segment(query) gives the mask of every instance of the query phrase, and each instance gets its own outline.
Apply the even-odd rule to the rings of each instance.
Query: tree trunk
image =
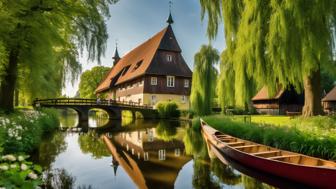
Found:
[[[14,94],[17,77],[18,57],[19,54],[17,49],[12,49],[9,54],[9,63],[7,68],[6,69],[6,74],[0,85],[0,109],[2,109],[9,112],[14,110]]]
[[[14,100],[15,104],[14,104],[16,107],[19,106],[19,90],[17,89],[15,89],[15,95]]]
[[[320,115],[324,112],[322,112],[321,99],[321,86],[320,79],[321,81],[320,74],[320,69],[319,69],[304,79],[304,86],[305,100],[303,109],[302,114],[304,117],[308,117],[316,115]]]

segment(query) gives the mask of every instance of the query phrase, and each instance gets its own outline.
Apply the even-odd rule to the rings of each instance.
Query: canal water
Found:
[[[102,189],[113,188],[117,189],[146,188],[158,189],[163,188],[178,188],[182,189],[197,188],[201,189],[210,188],[274,188],[250,176],[244,175],[229,165],[224,164],[214,157],[210,158],[207,147],[198,131],[194,130],[189,122],[175,121],[150,121],[140,120],[132,121],[126,118],[123,122],[114,121],[110,122],[108,119],[97,116],[91,116],[88,124],[78,124],[76,115],[62,115],[61,120],[61,130],[45,138],[38,151],[33,158],[35,162],[41,164],[46,170],[44,176],[46,183],[45,188],[97,188]],[[104,136],[109,145],[103,141],[102,136]]]

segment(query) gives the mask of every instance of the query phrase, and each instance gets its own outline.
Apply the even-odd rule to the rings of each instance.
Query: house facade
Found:
[[[100,83],[96,90],[96,94],[99,95],[105,94],[106,98],[115,100],[139,103],[141,105],[149,105],[153,106],[162,101],[173,101],[177,103],[180,109],[189,109],[189,98],[191,90],[191,85],[192,73],[185,61],[181,53],[182,51],[176,39],[171,24],[172,26],[173,21],[170,14],[168,21],[168,26],[140,45],[132,50],[124,56],[120,58],[116,48],[113,66],[105,78]]]
[[[325,113],[330,114],[336,114],[336,86],[322,99],[322,103],[323,107]]]
[[[274,96],[270,96],[269,94],[266,86],[264,86],[252,99],[253,106],[256,110],[257,112],[261,114],[280,115],[285,115],[298,114],[302,112],[302,110],[304,103],[304,95],[302,94],[297,94],[294,89],[295,88],[291,87],[288,89],[279,89]]]

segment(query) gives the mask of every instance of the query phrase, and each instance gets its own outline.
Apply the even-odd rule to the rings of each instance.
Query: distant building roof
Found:
[[[267,87],[265,85],[252,99],[252,101],[259,100],[275,100],[280,98],[284,92],[284,90],[280,88],[276,93],[274,96],[270,97],[268,91]]]
[[[321,100],[324,101],[336,101],[336,86]]]
[[[167,64],[162,61],[158,61],[158,58],[154,58],[158,50],[163,50],[176,52],[180,53],[181,51],[174,34],[171,25],[168,26],[148,40],[131,51],[121,58],[118,62],[110,71],[106,78],[101,82],[95,92],[101,92],[106,90],[110,88],[111,86],[120,84],[125,82],[136,78],[145,74],[150,74],[165,75],[169,74],[174,73],[173,75],[180,76],[191,77],[192,73],[182,57],[183,56],[177,57],[181,60],[173,64]]]

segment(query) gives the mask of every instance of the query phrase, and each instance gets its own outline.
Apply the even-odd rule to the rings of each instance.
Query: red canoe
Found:
[[[202,133],[207,143],[209,143],[216,147],[219,152],[228,157],[231,158],[241,164],[260,171],[279,177],[313,187],[320,188],[336,188],[336,163],[334,162],[308,156],[278,149],[244,140],[225,134],[214,129],[201,119],[201,123]]]

